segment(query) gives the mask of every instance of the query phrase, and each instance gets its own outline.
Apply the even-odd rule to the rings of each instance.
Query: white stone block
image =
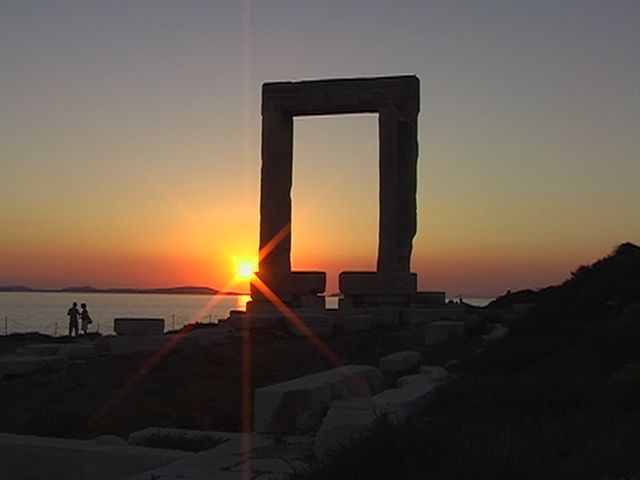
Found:
[[[424,365],[419,368],[419,373],[423,375],[428,375],[432,381],[437,383],[446,381],[446,379],[449,375],[446,369],[442,366],[438,366]]]
[[[378,409],[382,414],[393,417],[399,421],[404,421],[409,418],[413,418],[424,414],[427,410],[432,399],[436,384],[430,383],[416,383],[412,386],[403,388],[388,389],[373,397]]]
[[[422,361],[422,357],[419,352],[411,351],[401,351],[382,357],[379,361],[379,368],[383,373],[400,374],[407,373],[416,369]]]
[[[406,375],[399,378],[397,382],[397,388],[409,388],[419,386],[423,386],[433,385],[434,383],[428,375],[420,374],[416,374]]]
[[[324,420],[314,443],[315,454],[320,458],[341,447],[350,445],[353,440],[367,433],[377,419],[385,419],[389,421],[402,421],[422,414],[427,410],[433,393],[434,384],[423,382],[401,390],[397,389],[386,390],[373,397],[362,397],[339,400],[332,402],[328,413]]]
[[[355,396],[367,396],[380,390],[383,382],[383,377],[379,370],[371,366],[353,365],[338,368],[264,387],[256,390],[254,403],[255,413],[254,428],[256,432],[296,433],[313,431],[318,428],[329,405],[333,400]]]
[[[428,346],[444,342],[448,340],[450,337],[463,336],[464,332],[464,322],[460,321],[442,321],[440,322],[434,322],[426,325],[424,330],[425,334],[425,344]]]
[[[314,444],[314,450],[318,458],[322,458],[336,449],[350,445],[353,440],[367,433],[375,421],[377,416],[373,409],[364,409],[358,410],[339,408],[331,408],[322,423],[322,425],[317,434]]]

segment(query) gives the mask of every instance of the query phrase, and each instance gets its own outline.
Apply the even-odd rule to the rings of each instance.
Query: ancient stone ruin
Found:
[[[262,88],[262,160],[261,173],[259,269],[251,285],[251,297],[242,324],[257,327],[285,317],[283,310],[288,309],[318,334],[333,331],[338,324],[346,330],[364,330],[377,325],[397,323],[403,316],[408,319],[417,317],[412,307],[444,305],[444,292],[417,292],[417,276],[410,268],[413,239],[417,229],[417,206],[416,202],[418,145],[417,139],[420,98],[420,85],[417,76],[393,76],[372,78],[338,79],[265,83]],[[343,271],[339,276],[340,303],[338,312],[326,310],[323,294],[326,287],[326,273],[318,271],[291,271],[291,198],[293,163],[293,117],[298,116],[347,114],[377,112],[379,129],[379,221],[377,266],[375,271]]]
[[[379,113],[379,157],[378,166],[380,174],[379,207],[379,224],[377,270],[373,272],[342,272],[339,278],[340,292],[357,303],[406,303],[409,296],[416,292],[416,275],[410,272],[412,241],[416,233],[416,176],[418,149],[417,138],[417,118],[419,110],[419,79],[413,75],[392,77],[344,79],[265,83],[262,90],[262,155],[260,221],[260,259],[258,277],[287,305],[295,308],[320,304],[322,299],[316,296],[325,291],[326,277],[325,272],[292,271],[290,258],[291,244],[290,228],[293,151],[293,116],[363,113]],[[253,285],[250,312],[266,312],[268,301],[261,290]]]

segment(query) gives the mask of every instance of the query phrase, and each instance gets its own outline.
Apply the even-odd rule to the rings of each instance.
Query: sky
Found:
[[[422,290],[444,290],[451,296],[492,296],[522,288],[537,288],[563,281],[580,265],[594,262],[625,240],[640,244],[640,3],[634,0],[488,1],[277,0],[235,1],[69,1],[0,0],[0,285],[128,287],[187,285],[226,286],[234,275],[234,261],[257,256],[259,231],[260,139],[260,87],[268,81],[416,74],[421,82],[418,176],[418,233],[414,241],[412,266]],[[327,271],[329,292],[335,291],[338,271],[375,269],[377,246],[377,115],[295,118],[292,241],[292,268]]]

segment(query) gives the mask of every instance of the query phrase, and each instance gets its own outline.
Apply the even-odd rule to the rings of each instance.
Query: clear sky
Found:
[[[264,81],[411,74],[420,77],[418,228],[412,263],[422,289],[446,290],[450,295],[496,295],[510,289],[543,286],[563,280],[578,265],[591,262],[624,241],[640,242],[640,2],[634,0],[530,1],[353,1],[271,0],[249,1],[64,1],[0,0],[0,285],[23,284],[38,287],[77,285],[146,287],[194,284],[222,287],[233,274],[232,258],[256,256],[258,245],[260,153],[260,86]],[[375,268],[377,244],[377,123],[374,115],[295,119],[292,258],[294,268],[325,270],[329,276],[328,291],[335,290],[337,271]]]

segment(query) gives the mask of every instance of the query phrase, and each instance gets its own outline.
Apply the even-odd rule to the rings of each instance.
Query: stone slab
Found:
[[[313,295],[323,293],[326,288],[326,272],[314,271],[293,271],[289,272],[275,273],[256,272],[255,276],[260,280],[273,292],[281,296],[282,294],[303,295]],[[261,290],[259,284],[254,281],[250,285],[250,292],[253,300],[258,300],[267,298]]]
[[[314,446],[314,450],[317,457],[321,459],[337,449],[350,445],[354,440],[368,432],[376,420],[377,415],[373,409],[355,409],[331,408],[324,419],[315,439]]]
[[[373,399],[377,406],[378,411],[386,415],[391,416],[399,421],[404,421],[410,418],[414,418],[424,414],[427,410],[432,399],[435,385],[431,383],[417,383],[409,387],[399,388],[386,390],[374,396]]]
[[[247,456],[252,456],[253,451],[267,448],[275,443],[267,436],[249,433],[245,434],[234,432],[209,432],[228,438],[227,442],[208,450],[186,456],[170,464],[132,477],[126,480],[213,480],[245,480],[244,472],[233,472],[229,470],[241,464]]]
[[[315,431],[320,425],[330,403],[336,399],[357,396],[368,396],[380,390],[383,383],[383,376],[375,367],[363,365],[349,365],[261,388],[255,391],[255,407],[254,424],[256,432],[301,433]]]
[[[397,382],[397,388],[415,388],[413,387],[427,388],[434,387],[443,383],[446,381],[448,374],[446,370],[442,367],[429,367],[420,367],[420,373],[408,375],[399,378]]]
[[[379,363],[379,367],[382,373],[385,374],[390,373],[400,375],[408,373],[417,369],[422,361],[422,356],[419,352],[411,351],[400,351],[380,358]]]
[[[122,317],[114,319],[114,332],[119,335],[130,335],[134,336],[153,335],[159,335],[164,333],[165,321],[163,318],[148,318]]]
[[[419,368],[419,374],[425,375],[429,376],[430,380],[437,383],[446,381],[449,374],[445,368],[441,366],[424,365]]]
[[[394,76],[390,77],[381,77],[309,80],[293,82],[289,81],[269,82],[262,85],[262,111],[286,111],[293,115],[308,115],[350,113],[377,112],[383,103],[400,107],[419,109],[419,79],[414,76]]]
[[[168,464],[191,454],[164,449],[154,449],[136,446],[103,444],[92,441],[63,439],[7,434],[0,434],[0,473],[3,480],[79,479],[106,480],[116,480],[125,479],[133,475]]]

